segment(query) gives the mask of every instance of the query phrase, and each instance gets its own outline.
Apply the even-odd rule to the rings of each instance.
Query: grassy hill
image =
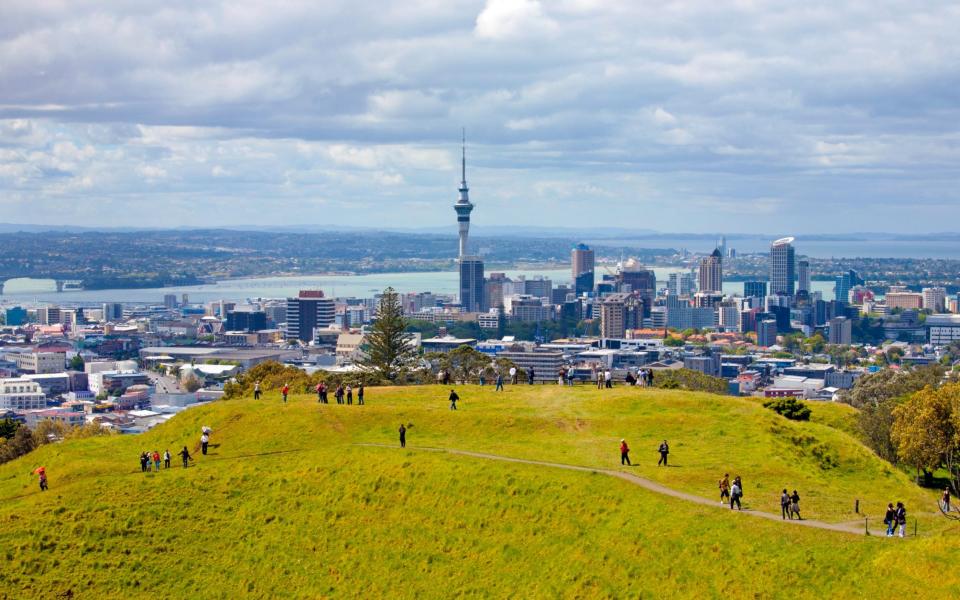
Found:
[[[0,545],[5,554],[0,576],[0,598],[49,597],[70,592],[76,597],[233,598],[244,595],[301,597],[574,596],[869,596],[880,597],[957,594],[960,578],[954,569],[960,529],[935,516],[935,497],[877,459],[846,433],[825,423],[791,423],[747,400],[683,392],[518,386],[496,395],[491,388],[460,387],[460,411],[449,411],[444,387],[368,388],[367,406],[319,406],[312,397],[295,397],[284,407],[278,399],[225,401],[190,410],[145,435],[85,439],[52,445],[0,468]],[[835,522],[855,521],[854,497],[877,522],[887,501],[903,500],[919,520],[920,538],[892,540],[796,527],[669,498],[612,477],[416,450],[423,447],[453,448],[602,468],[620,468],[616,443],[625,436],[638,463],[630,472],[700,496],[714,498],[716,480],[724,471],[744,476],[748,506],[774,512],[781,487],[799,490],[805,516]],[[194,467],[143,475],[136,459],[142,449],[176,450],[186,443],[198,458]],[[400,422],[411,423],[407,450],[357,445],[363,443],[394,443]],[[204,458],[196,448],[200,425],[213,426],[215,448]],[[671,468],[656,468],[656,444],[665,437],[672,443]],[[49,469],[51,490],[41,495],[29,471],[41,463]]]

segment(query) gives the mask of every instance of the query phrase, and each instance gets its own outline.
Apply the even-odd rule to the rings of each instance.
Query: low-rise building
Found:
[[[511,361],[519,368],[529,373],[530,369],[534,369],[534,382],[556,382],[559,371],[564,364],[563,352],[535,350],[530,352],[516,351],[510,351],[500,352],[497,356]]]
[[[64,371],[66,364],[66,352],[23,352],[16,355],[17,368],[23,373],[35,374],[56,373]]]
[[[22,411],[44,409],[47,403],[45,394],[38,383],[24,378],[0,379],[0,410],[11,410]]]

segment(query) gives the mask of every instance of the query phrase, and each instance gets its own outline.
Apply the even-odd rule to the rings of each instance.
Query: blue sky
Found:
[[[781,2],[537,0],[408,0],[404,2],[194,2],[37,1],[5,3],[0,28],[0,221],[85,225],[338,224],[360,226],[454,226],[460,127],[467,127],[473,221],[483,225],[613,226],[688,232],[740,231],[804,232],[959,230],[960,191],[960,4],[948,2]]]

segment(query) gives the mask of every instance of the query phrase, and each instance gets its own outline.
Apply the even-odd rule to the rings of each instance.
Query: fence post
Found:
[[[916,517],[915,516],[915,520],[914,537],[918,536],[917,535],[918,521]]]
[[[855,513],[858,514],[859,514],[859,499],[855,499]]]
[[[865,522],[865,535],[869,536],[870,535],[868,525],[868,521],[869,517],[866,517],[864,518]]]

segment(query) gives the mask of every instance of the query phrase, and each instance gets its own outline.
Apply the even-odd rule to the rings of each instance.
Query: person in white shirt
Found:
[[[202,454],[206,456],[209,441],[209,437],[205,432],[200,438]]]

